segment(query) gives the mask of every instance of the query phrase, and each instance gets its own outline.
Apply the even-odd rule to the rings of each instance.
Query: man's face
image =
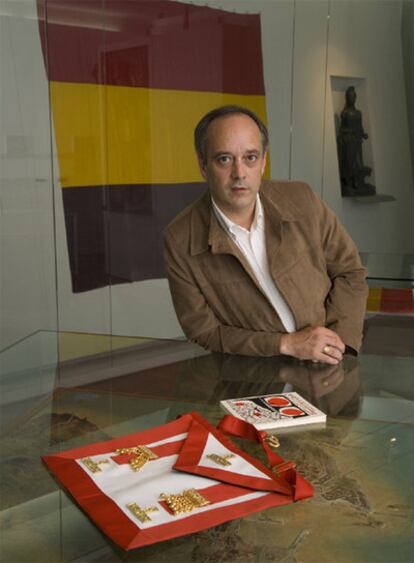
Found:
[[[234,221],[253,216],[256,198],[261,182],[266,163],[266,155],[263,151],[260,131],[255,122],[245,114],[234,114],[218,118],[211,123],[207,131],[206,144],[206,161],[199,160],[200,170],[208,184],[210,192],[219,208]]]

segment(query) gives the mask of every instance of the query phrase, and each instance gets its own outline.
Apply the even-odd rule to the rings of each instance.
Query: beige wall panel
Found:
[[[328,60],[328,75],[361,78],[365,83],[365,109],[364,120],[368,123],[377,193],[394,195],[397,202],[369,204],[359,204],[341,197],[340,190],[332,103],[331,86],[327,81],[326,100],[326,125],[323,197],[340,217],[362,252],[377,253],[414,253],[413,213],[414,207],[414,195],[410,156],[401,44],[401,14],[396,2],[383,0],[364,2],[350,1],[335,1],[331,3]],[[362,98],[355,105],[361,108]]]

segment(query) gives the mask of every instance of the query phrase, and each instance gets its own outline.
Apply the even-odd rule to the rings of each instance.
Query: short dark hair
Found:
[[[195,147],[197,154],[202,161],[205,161],[206,157],[206,140],[208,127],[216,119],[230,115],[243,114],[251,118],[256,124],[260,131],[262,140],[262,148],[264,153],[267,148],[269,140],[267,127],[255,113],[249,109],[238,105],[226,105],[214,109],[209,112],[200,120],[195,129],[194,136]]]

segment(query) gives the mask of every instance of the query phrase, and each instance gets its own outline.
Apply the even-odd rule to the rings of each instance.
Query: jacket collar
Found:
[[[219,223],[213,211],[210,195],[208,189],[193,208],[191,214],[191,230],[190,253],[194,256],[210,249],[213,254],[227,253],[232,254],[238,254],[234,243]],[[300,219],[303,214],[290,200],[282,190],[277,190],[277,183],[269,181],[263,181],[260,191],[260,197],[262,202],[265,219],[266,240],[267,246],[280,243],[281,239],[282,223],[296,221]],[[279,191],[276,198],[271,198],[269,194],[270,189]]]

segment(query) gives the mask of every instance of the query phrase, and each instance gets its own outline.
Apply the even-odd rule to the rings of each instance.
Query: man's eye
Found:
[[[223,156],[218,157],[218,159],[217,159],[220,164],[226,164],[230,162],[230,156],[226,155],[221,155]]]
[[[255,162],[257,160],[258,156],[256,154],[252,154],[247,156],[247,161],[250,162]]]

